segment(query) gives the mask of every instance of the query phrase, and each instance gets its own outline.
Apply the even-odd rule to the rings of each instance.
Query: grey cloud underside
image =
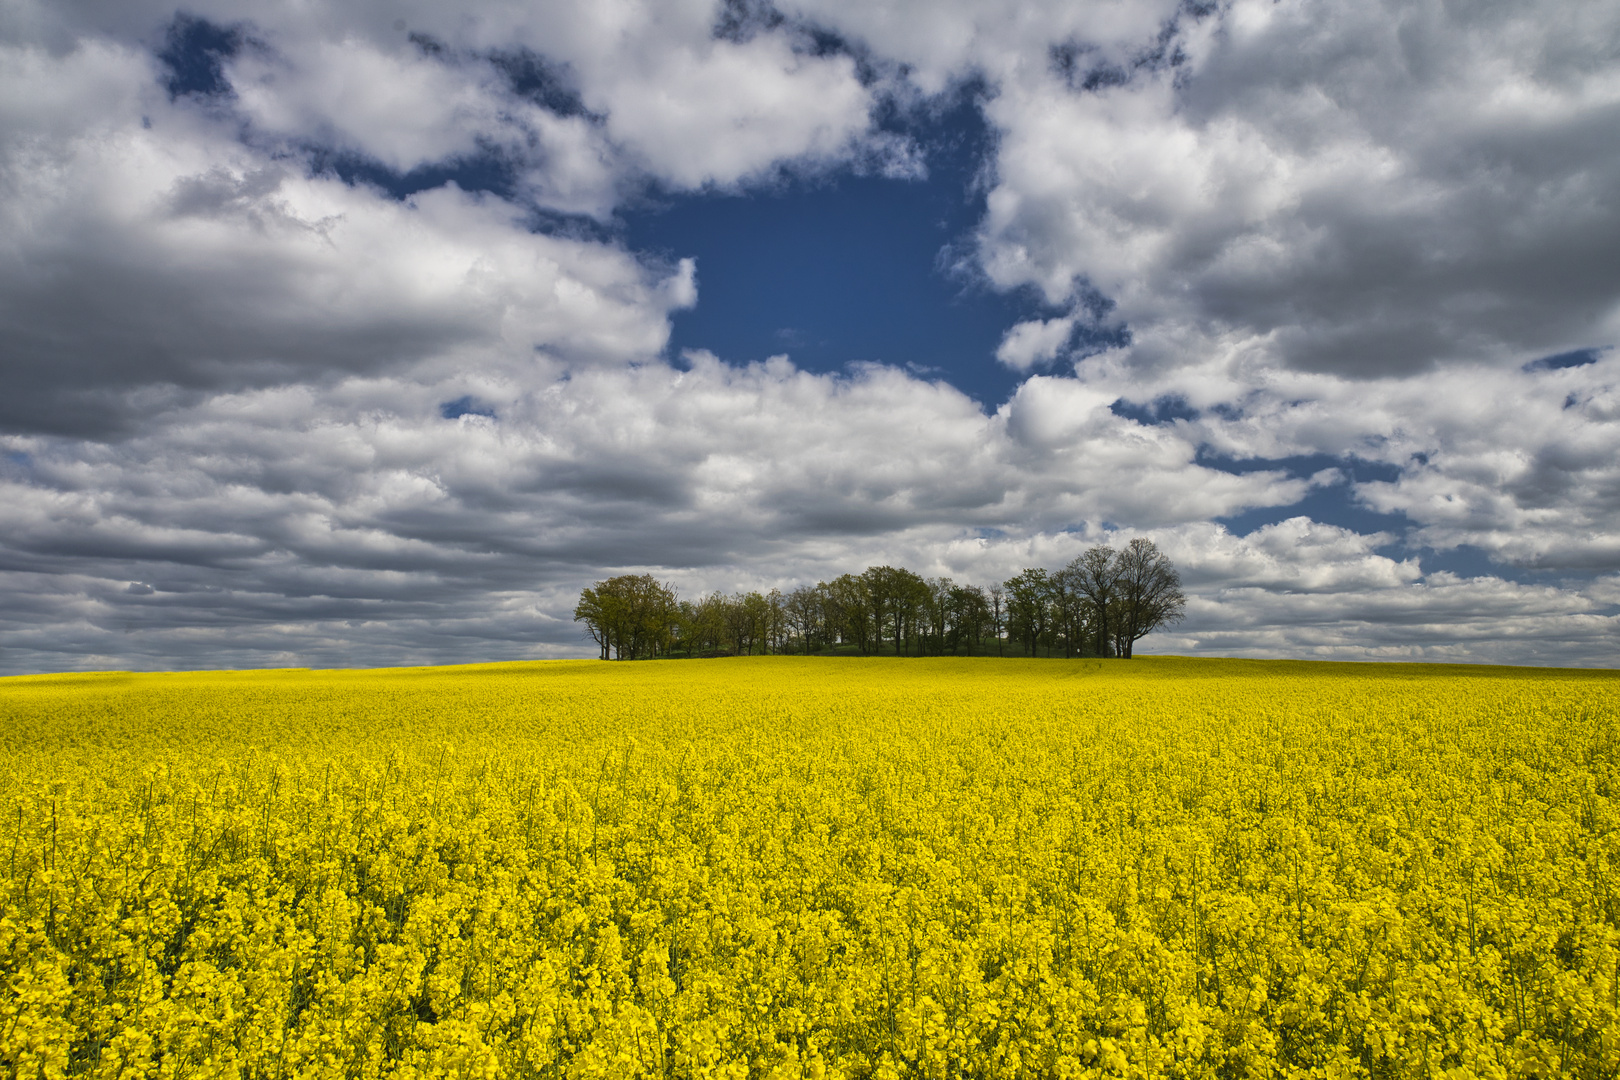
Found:
[[[580,585],[611,572],[650,570],[694,593],[809,581],[883,562],[985,584],[1139,532],[1152,535],[1186,572],[1190,619],[1158,647],[1217,653],[1614,664],[1620,584],[1620,242],[1620,8],[1551,0],[1525,5],[1306,3],[872,3],[436,5],[202,3],[187,14],[253,48],[221,49],[184,87],[159,57],[181,27],[172,4],[13,3],[0,26],[0,670],[451,661],[583,653],[570,613]],[[950,246],[959,270],[1046,296],[1050,316],[1008,328],[999,361],[1031,377],[988,412],[948,386],[872,365],[839,377],[666,354],[671,313],[700,300],[693,264],[657,262],[614,241],[613,215],[637,199],[749,193],[796,174],[920,176],[921,156],[890,121],[971,79],[996,137],[980,229]],[[1397,524],[1377,536],[1311,520],[1286,508],[1330,489]],[[403,199],[362,181],[500,166],[500,196],[439,184]],[[1464,580],[1425,567],[1417,552],[1465,547],[1494,560],[1495,575]],[[1282,520],[1239,537],[1212,522],[1266,507]],[[1356,482],[1319,464],[1355,458],[1382,470]],[[1313,461],[1311,470],[1214,464]]]
[[[1300,208],[1300,249],[1286,263],[1291,285],[1283,296],[1274,277],[1247,280],[1201,261],[1188,260],[1198,296],[1197,315],[1215,325],[1246,326],[1258,334],[1277,334],[1276,350],[1287,363],[1303,370],[1366,377],[1407,374],[1443,361],[1497,356],[1513,363],[1604,334],[1603,321],[1613,313],[1620,275],[1611,253],[1620,242],[1620,207],[1612,193],[1620,189],[1620,169],[1614,169],[1589,192],[1569,193],[1571,203],[1597,202],[1598,207],[1573,206],[1558,220],[1526,237],[1516,209],[1541,198],[1541,183],[1519,177],[1494,179],[1495,190],[1456,198],[1439,221],[1432,214],[1356,216],[1339,200]],[[1603,140],[1620,140],[1619,118]]]
[[[448,422],[431,412],[358,426],[329,414],[300,437],[278,430],[273,392],[248,395],[234,407],[234,452],[163,465],[175,441],[224,445],[197,432],[216,418],[173,415],[169,432],[112,444],[87,463],[68,439],[24,439],[30,462],[8,466],[6,499],[12,508],[0,570],[18,601],[6,632],[7,662],[20,668],[92,666],[222,663],[231,649],[270,649],[286,663],[418,662],[578,652],[581,640],[567,616],[579,584],[610,572],[651,568],[695,591],[790,584],[885,560],[971,581],[1000,581],[1025,565],[1059,565],[1109,533],[1065,531],[1065,521],[1148,520],[1182,505],[1204,512],[1224,488],[1227,507],[1292,500],[1300,488],[1280,472],[1237,475],[1182,467],[1194,444],[1174,428],[1146,430],[1094,403],[1087,432],[1046,426],[1078,413],[1064,380],[1035,380],[999,415],[986,418],[960,397],[953,430],[908,440],[909,418],[939,420],[938,389],[883,371],[860,383],[761,368],[738,372],[709,361],[683,373],[653,367],[570,379],[571,398],[509,403],[506,415],[528,416],[515,430],[478,416]],[[1331,656],[1377,646],[1394,655],[1449,657],[1436,628],[1455,621],[1481,658],[1602,663],[1599,626],[1614,627],[1613,601],[1574,590],[1491,582],[1463,592],[1379,551],[1393,541],[1297,519],[1239,539],[1189,513],[1154,532],[1184,569],[1199,615],[1165,644],[1219,651],[1289,651],[1284,638]],[[1163,448],[1118,484],[1079,484],[1073,466],[1123,441],[1153,439]],[[885,477],[863,486],[850,448],[886,455]],[[38,613],[55,607],[65,637],[31,629]],[[675,408],[696,413],[682,426],[646,421]],[[343,455],[370,461],[363,472],[330,463]],[[813,404],[814,395],[846,399],[840,412]],[[775,440],[756,441],[755,425],[774,432]]]
[[[1271,362],[1358,378],[1408,374],[1448,360],[1518,362],[1614,337],[1620,267],[1610,254],[1620,240],[1620,111],[1612,74],[1620,49],[1620,16],[1588,6],[1274,5],[1236,4],[1216,29],[1191,33],[1186,64],[1082,92],[1025,80],[1004,106],[1005,152],[982,247],[1000,281],[1038,283],[1055,298],[1074,282],[1087,281],[1120,299],[1120,313],[1152,349],[1155,322],[1218,351],[1220,337],[1236,335]],[[1165,364],[1199,363],[1164,343],[1150,359]],[[1024,117],[1041,102],[1054,111],[1045,127]],[[1052,133],[1066,119],[1078,139],[1067,146]]]
[[[263,310],[264,285],[249,272],[222,271],[205,282],[157,279],[151,266],[79,262],[75,265],[29,265],[27,280],[5,290],[0,312],[0,331],[6,335],[7,392],[0,404],[0,424],[10,430],[95,436],[142,428],[141,405],[193,402],[208,393],[372,374],[434,355],[479,334],[474,326],[450,326],[406,312],[362,326],[323,326],[291,317],[296,312]],[[105,297],[87,312],[81,297]]]

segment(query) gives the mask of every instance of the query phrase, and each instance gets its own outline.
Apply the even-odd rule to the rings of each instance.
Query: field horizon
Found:
[[[1404,670],[1439,671],[1455,670],[1459,673],[1522,672],[1620,674],[1620,666],[1559,666],[1473,662],[1189,656],[1178,654],[1139,654],[1131,658],[994,656],[933,656],[903,657],[887,656],[762,654],[749,656],[644,659],[620,661],[586,657],[461,662],[448,664],[411,664],[370,667],[308,667],[218,668],[61,670],[0,675],[0,686],[16,681],[50,679],[97,678],[117,676],[244,675],[290,673],[326,674],[491,672],[547,665],[624,666],[707,664],[733,662],[887,663],[948,665],[954,662],[1043,665],[1054,664],[1095,671],[1119,667],[1127,671],[1133,666],[1188,665],[1190,674],[1194,665],[1277,665],[1286,667],[1369,670],[1397,674]]]

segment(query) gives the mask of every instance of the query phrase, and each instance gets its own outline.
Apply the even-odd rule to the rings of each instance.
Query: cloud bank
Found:
[[[1190,618],[1156,647],[1219,654],[1614,664],[1620,579],[1620,109],[1620,10],[1555,0],[1508,8],[1301,2],[1023,4],[637,3],[474,5],[19,3],[0,12],[0,596],[0,669],[444,662],[585,652],[569,613],[580,586],[611,572],[651,570],[691,591],[794,584],[886,561],[984,583],[1124,535],[1152,535],[1186,571]],[[953,251],[985,287],[1036,294],[1047,314],[1010,325],[994,358],[1024,378],[1012,396],[983,408],[950,385],[874,364],[811,374],[784,357],[749,366],[666,350],[673,314],[702,301],[702,268],[676,254],[631,251],[615,223],[647,200],[735,196],[847,173],[921,182],[928,150],[906,122],[966,87],[993,130],[980,223]],[[1330,504],[1377,523],[1321,520]]]

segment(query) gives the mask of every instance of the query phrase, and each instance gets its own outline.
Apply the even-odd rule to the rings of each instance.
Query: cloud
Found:
[[[450,65],[404,41],[388,52],[370,42],[353,39],[314,43],[293,59],[274,55],[266,49],[247,49],[226,65],[224,75],[235,99],[233,103],[258,132],[349,151],[371,158],[399,174],[430,164],[478,154],[481,139],[500,144],[515,141],[523,133],[522,116],[504,115],[504,87],[497,87],[498,73],[489,63]]]
[[[444,389],[352,385],[322,401],[302,390],[254,391],[167,418],[162,431],[87,455],[83,443],[36,438],[8,442],[27,449],[28,472],[13,467],[2,495],[12,509],[0,534],[0,586],[12,600],[0,628],[14,671],[70,667],[413,662],[578,654],[583,644],[567,615],[580,582],[620,570],[652,569],[687,592],[786,585],[887,561],[967,581],[996,582],[1029,565],[1060,566],[1096,542],[1118,544],[1141,529],[1061,528],[1071,509],[1092,517],[1142,513],[1143,505],[1183,506],[1184,518],[1148,531],[1182,568],[1192,599],[1187,623],[1146,643],[1153,649],[1226,654],[1605,663],[1615,623],[1608,583],[1581,591],[1422,571],[1417,560],[1382,553],[1389,540],[1296,517],[1240,537],[1200,519],[1212,512],[1200,484],[1221,474],[1163,467],[1150,457],[1123,479],[1100,469],[1091,484],[1075,484],[1070,458],[1053,456],[1034,469],[1004,416],[986,417],[953,391],[876,368],[851,381],[799,372],[780,362],[737,370],[700,357],[690,370],[595,371],[502,407],[521,424],[471,414],[447,421],[430,404]],[[419,407],[352,422],[354,401],[415,396]],[[1278,494],[1273,478],[1250,477],[1234,503]],[[1181,491],[1182,499],[1145,499],[1141,491]]]
[[[1060,67],[1009,66],[987,108],[1002,136],[979,249],[987,274],[1002,287],[1028,284],[1058,304],[1091,287],[1112,299],[1133,334],[1132,362],[1145,369],[1214,365],[1233,372],[1273,366],[1359,378],[1407,375],[1449,360],[1503,365],[1614,340],[1620,328],[1620,270],[1608,254],[1620,240],[1620,208],[1610,196],[1620,178],[1620,86],[1612,61],[1620,15],[1574,2],[1483,8],[1423,2],[1392,13],[1362,4],[1238,0],[1211,17],[1169,20],[1165,61],[1110,67],[1106,52],[1078,54],[1108,76],[1086,88]]]
[[[1185,622],[1144,640],[1142,653],[1175,652],[1220,656],[1286,656],[1315,659],[1613,666],[1613,638],[1620,627],[1613,597],[1599,588],[1580,590],[1553,584],[1520,583],[1493,576],[1462,577],[1445,571],[1424,573],[1415,557],[1397,560],[1379,552],[1390,536],[1367,536],[1297,517],[1238,538],[1210,526],[1190,526],[1159,533],[1159,543],[1182,567],[1190,598]]]
[[[746,34],[717,34],[723,15],[717,3],[622,0],[526,7],[485,2],[453,9],[424,4],[389,10],[332,0],[311,6],[212,0],[186,7],[186,18],[233,29],[244,44],[221,65],[227,99],[216,103],[250,126],[250,135],[291,148],[356,154],[397,173],[494,152],[515,168],[525,191],[548,208],[603,217],[644,178],[673,190],[728,189],[790,169],[822,170],[851,161],[897,175],[916,171],[915,147],[872,123],[872,114],[886,90],[861,73],[851,55],[819,49],[800,24],[759,25]],[[53,44],[99,37],[137,46],[177,17],[172,5],[140,0],[110,13],[93,4],[39,4],[22,0],[11,19],[14,34]]]
[[[1073,414],[1068,386],[1057,380],[1027,385],[1013,404],[988,417],[959,391],[877,366],[850,378],[803,373],[781,359],[736,370],[700,354],[684,372],[660,365],[587,370],[539,388],[517,380],[449,378],[437,384],[355,379],[327,390],[300,387],[222,394],[166,413],[144,434],[100,447],[49,437],[8,436],[16,509],[7,527],[9,542],[41,559],[66,548],[79,555],[225,565],[273,551],[302,551],[318,562],[353,547],[359,560],[398,570],[463,558],[450,550],[465,540],[480,552],[560,560],[572,566],[710,563],[756,555],[798,537],[832,536],[856,544],[899,528],[1046,527],[1097,516],[1182,521],[1297,497],[1303,486],[1267,472],[1236,476],[1191,465],[1193,446],[1174,432],[1142,428],[1095,408],[1079,428],[1047,429],[1048,417]],[[497,418],[470,412],[448,420],[442,403],[471,382]],[[1075,474],[1076,460],[1102,466],[1093,478]]]
[[[733,27],[715,2],[412,6],[207,2],[187,9],[221,44],[184,86],[162,58],[181,19],[170,3],[21,2],[0,13],[0,463],[0,663],[15,671],[63,667],[396,662],[577,654],[583,644],[568,616],[579,585],[610,572],[649,569],[693,592],[809,581],[885,561],[983,583],[1146,532],[1183,566],[1194,602],[1160,649],[1253,654],[1611,663],[1620,535],[1620,269],[1619,12],[1569,0],[1467,8],[1426,0],[1391,11],[1340,0],[872,4],[802,0]],[[743,368],[706,353],[667,357],[671,314],[699,301],[694,262],[648,258],[617,239],[617,215],[647,200],[768,190],[785,175],[923,177],[926,157],[905,124],[965,85],[994,130],[970,257],[984,283],[1048,305],[1007,329],[995,359],[1025,378],[987,411],[949,385],[878,365],[817,376],[781,357]],[[1351,462],[1376,463],[1380,478],[1353,483],[1354,508],[1399,523],[1367,534],[1292,511],[1342,483]],[[1424,565],[1460,548],[1486,553],[1500,573],[1463,579]],[[1119,400],[1180,403],[1143,424],[1113,411]],[[1282,519],[1241,536],[1217,523],[1260,508]],[[1113,344],[1082,359],[1064,350],[1089,333]],[[442,178],[489,178],[480,194]]]
[[[1045,71],[1053,45],[1084,41],[1101,62],[1127,57],[1144,42],[1151,41],[1182,7],[1181,0],[1038,0],[1011,9],[992,0],[943,0],[939,2],[877,5],[853,0],[798,0],[780,5],[782,9],[815,24],[833,27],[906,66],[915,85],[925,94],[938,94],[968,73],[979,72],[998,84],[1029,70]]]
[[[1525,585],[1493,577],[1465,579],[1440,572],[1404,589],[1372,594],[1344,593],[1303,597],[1254,589],[1223,589],[1194,599],[1185,624],[1149,639],[1158,650],[1221,656],[1276,655],[1310,659],[1613,666],[1613,637],[1620,628],[1620,619],[1581,595],[1552,586]]]
[[[1014,370],[1027,371],[1036,365],[1050,363],[1069,340],[1074,326],[1072,316],[1047,320],[1035,320],[1020,322],[1008,330],[996,353],[996,359]]]
[[[337,637],[369,659],[471,657],[489,640],[461,625],[507,626],[503,656],[579,646],[564,601],[582,582],[615,570],[671,567],[694,590],[753,580],[830,576],[892,554],[915,564],[937,564],[936,548],[972,532],[1053,531],[1095,517],[1180,521],[1298,496],[1299,485],[1268,473],[1237,477],[1189,464],[1194,448],[1171,431],[1141,429],[1099,407],[1056,443],[1045,425],[1074,406],[1059,379],[1027,385],[1017,402],[990,416],[955,389],[876,366],[848,378],[799,372],[783,359],[738,370],[700,354],[684,372],[659,364],[588,368],[546,385],[481,373],[433,382],[353,378],[325,389],[300,386],[221,393],[162,413],[145,431],[105,445],[52,436],[7,436],[1,495],[11,508],[0,528],[5,587],[29,596],[79,583],[68,606],[81,613],[64,652],[76,656],[91,628],[106,636],[143,626],[142,648],[200,649],[188,635],[212,628],[208,657],[271,634],[284,654],[318,658]],[[31,622],[7,632],[9,662],[47,663],[45,638]],[[488,403],[495,417],[469,412],[448,420],[441,403],[466,396]],[[129,593],[133,579],[155,591]]]
[[[710,40],[689,48],[660,48],[601,96],[609,108],[608,130],[650,173],[677,188],[695,189],[710,185],[725,187],[765,174],[796,160],[839,161],[851,155],[868,129],[872,98],[856,77],[854,61],[846,56],[816,57],[799,54],[778,36],[761,36],[743,44]]]
[[[18,600],[1,635],[14,669],[117,665],[162,666],[232,662],[379,663],[576,654],[583,647],[568,614],[580,583],[614,572],[652,569],[687,592],[795,584],[886,561],[970,581],[997,582],[1027,565],[1060,566],[1094,543],[1117,543],[1146,529],[1181,565],[1195,601],[1188,624],[1155,646],[1221,653],[1456,657],[1443,624],[1455,620],[1473,645],[1469,659],[1599,660],[1593,626],[1612,624],[1603,595],[1491,581],[1466,587],[1383,551],[1392,540],[1296,517],[1238,538],[1208,520],[1248,506],[1292,503],[1308,486],[1277,471],[1238,475],[1198,466],[1189,424],[1144,426],[1117,416],[1073,380],[1039,377],[991,416],[949,387],[876,366],[845,378],[801,372],[783,359],[739,369],[696,354],[684,371],[660,365],[590,368],[544,386],[480,375],[432,382],[352,379],[336,386],[248,390],[165,412],[146,434],[98,446],[67,438],[9,436],[2,497],[11,509],[0,531],[0,587]],[[489,404],[496,417],[470,412],[448,419],[441,403],[465,396]],[[1510,642],[1485,624],[1502,619],[1521,628]]]
[[[384,371],[489,365],[622,363],[657,356],[668,336],[667,312],[694,301],[693,265],[655,268],[614,245],[529,232],[519,206],[445,186],[401,202],[326,175],[309,176],[223,136],[219,121],[154,92],[152,65],[128,50],[97,44],[55,58],[35,50],[7,49],[2,67],[50,101],[80,100],[49,126],[32,116],[10,123],[0,148],[5,241],[0,241],[0,321],[7,329],[8,386],[0,421],[15,429],[94,433],[126,428],[176,394],[233,390]]]
[[[1455,364],[1393,383],[1313,375],[1282,377],[1244,396],[1242,409],[1209,411],[1190,423],[1188,438],[1232,460],[1275,459],[1296,455],[1350,456],[1391,466],[1395,478],[1356,483],[1356,498],[1370,510],[1402,516],[1413,524],[1407,542],[1442,550],[1468,545],[1489,553],[1504,565],[1584,572],[1613,568],[1620,557],[1620,413],[1620,364],[1606,354],[1589,364],[1565,368],[1495,369]],[[1099,393],[1114,383],[1104,377]],[[1196,382],[1188,390],[1197,400]]]

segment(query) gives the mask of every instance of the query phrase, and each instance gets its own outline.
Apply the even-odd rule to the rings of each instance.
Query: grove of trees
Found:
[[[1033,567],[988,588],[941,578],[925,578],[903,568],[880,566],[791,590],[707,595],[694,601],[679,598],[674,587],[647,574],[611,577],[584,590],[574,613],[606,659],[685,658],[761,654],[946,655],[996,655],[1131,658],[1134,643],[1151,631],[1181,621],[1186,601],[1173,563],[1149,539],[1135,538],[1121,550],[1095,546],[1055,572]]]

